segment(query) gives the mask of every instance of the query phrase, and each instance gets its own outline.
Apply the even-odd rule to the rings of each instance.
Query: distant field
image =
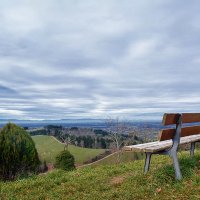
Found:
[[[64,149],[64,145],[58,142],[54,137],[50,136],[34,136],[32,137],[35,143],[41,160],[46,160],[47,163],[53,163],[55,162],[55,158],[58,153]],[[86,161],[104,152],[106,150],[102,149],[91,149],[78,147],[71,145],[69,145],[69,151],[73,154],[75,158],[75,162],[78,164],[81,164]]]

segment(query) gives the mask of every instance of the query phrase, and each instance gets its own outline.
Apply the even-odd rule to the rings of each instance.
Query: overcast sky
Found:
[[[139,119],[159,119],[164,112],[200,112],[200,1],[172,0],[140,0],[136,1],[130,0],[28,0],[21,1],[16,0],[0,0],[0,118],[33,119],[93,118],[120,117],[134,120]]]

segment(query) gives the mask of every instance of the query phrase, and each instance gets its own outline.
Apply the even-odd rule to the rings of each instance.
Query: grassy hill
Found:
[[[58,141],[53,137],[49,136],[34,136],[32,137],[35,143],[41,160],[46,160],[48,164],[49,163],[53,163],[55,162],[55,158],[58,153],[64,149],[64,145]],[[86,161],[104,152],[106,150],[100,149],[93,149],[77,147],[73,145],[69,145],[68,150],[74,155],[76,163],[81,164]]]
[[[89,164],[89,166],[107,165],[113,164],[117,164],[118,162],[118,152],[111,154],[102,159],[99,160],[95,162]],[[123,163],[131,162],[132,161],[142,159],[144,157],[143,154],[139,153],[127,152],[123,152],[123,150],[120,154],[120,162]]]
[[[170,199],[168,200],[175,199],[200,199],[200,151],[198,151],[192,160],[189,156],[189,152],[183,152],[179,153],[181,168],[184,177],[182,181],[176,181],[174,178],[174,172],[171,159],[167,156],[153,156],[151,168],[150,172],[147,175],[143,175],[143,168],[144,160],[140,160],[118,165],[109,165],[94,167],[87,167],[70,172],[58,171],[56,170],[48,174],[30,177],[26,179],[13,182],[0,183],[0,195],[1,199],[62,199],[73,200],[77,199],[88,200],[99,200],[103,199],[107,200],[118,199],[124,200],[143,199]]]

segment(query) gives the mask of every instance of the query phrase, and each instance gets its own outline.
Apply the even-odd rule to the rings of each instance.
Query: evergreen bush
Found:
[[[55,167],[61,169],[68,171],[74,170],[75,168],[75,163],[74,165],[75,161],[74,156],[67,150],[65,150],[61,152],[56,156],[56,160]]]
[[[26,175],[29,173],[36,172],[38,169],[40,163],[35,145],[30,135],[22,128],[12,123],[8,123],[8,124],[4,126],[0,133],[0,178],[4,180],[12,180],[21,175]]]

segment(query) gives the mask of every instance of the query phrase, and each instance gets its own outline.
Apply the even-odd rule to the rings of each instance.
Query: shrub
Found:
[[[75,169],[74,158],[74,156],[67,150],[65,150],[61,152],[56,156],[56,160],[55,167],[61,169],[68,171]]]
[[[0,133],[0,178],[4,180],[10,180],[14,179],[18,176],[23,175],[37,171],[40,163],[35,145],[30,135],[22,128],[14,124],[10,123],[8,123],[8,124],[4,126]]]

